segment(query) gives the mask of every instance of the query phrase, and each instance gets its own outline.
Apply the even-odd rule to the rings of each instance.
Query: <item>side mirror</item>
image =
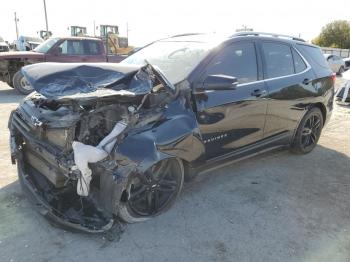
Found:
[[[203,84],[203,89],[208,90],[235,90],[236,86],[237,86],[238,82],[237,78],[235,77],[224,75],[210,75],[206,77]]]

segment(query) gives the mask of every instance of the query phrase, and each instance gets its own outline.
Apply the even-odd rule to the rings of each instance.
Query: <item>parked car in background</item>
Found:
[[[34,49],[38,46],[43,42],[43,39],[36,37],[20,36],[16,42],[16,50],[21,51],[29,51]]]
[[[350,57],[346,58],[343,59],[343,60],[345,64],[345,70],[346,70],[350,69]]]
[[[174,204],[182,189],[185,177],[189,179],[198,172],[220,167],[230,161],[242,159],[277,148],[288,147],[297,154],[306,154],[314,149],[320,137],[322,129],[332,115],[335,78],[320,49],[297,38],[264,33],[248,32],[220,38],[216,35],[192,35],[173,37],[157,41],[141,49],[118,64],[64,64],[50,63],[30,65],[23,68],[23,73],[37,92],[27,97],[11,115],[9,122],[12,162],[17,163],[20,184],[25,191],[29,193],[42,214],[63,226],[90,232],[99,232],[111,229],[115,215],[129,223],[144,221],[166,211]]]
[[[327,61],[329,66],[332,70],[333,72],[337,74],[343,74],[341,73],[345,72],[345,62],[339,56],[331,54],[324,54],[325,57]]]
[[[9,51],[9,46],[0,35],[0,52],[5,52]]]
[[[62,38],[50,38],[31,51],[15,52],[6,52],[0,54],[0,81],[3,81],[23,94],[28,94],[33,91],[32,87],[28,84],[21,71],[21,68],[26,65],[43,62],[63,62],[67,63],[80,62],[119,62],[125,57],[118,55],[106,55],[105,47],[101,39],[89,37],[64,37]]]
[[[350,70],[343,73],[342,77],[344,81],[342,82],[342,86],[337,90],[336,97],[336,101],[340,102],[349,103],[350,101]]]

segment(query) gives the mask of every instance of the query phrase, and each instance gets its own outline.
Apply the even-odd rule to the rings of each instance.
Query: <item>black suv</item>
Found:
[[[17,162],[20,181],[23,188],[30,192],[38,206],[46,211],[42,213],[59,224],[90,232],[101,232],[109,229],[113,223],[113,217],[117,216],[127,222],[142,221],[165,211],[173,204],[181,190],[184,180],[192,178],[196,173],[220,166],[225,163],[276,148],[287,146],[295,153],[303,154],[312,151],[317,143],[324,125],[329,120],[333,107],[334,85],[335,79],[320,49],[297,38],[263,33],[247,32],[220,39],[216,36],[204,35],[182,35],[156,41],[133,54],[119,64],[65,64],[45,63],[26,66],[21,70],[28,82],[37,92],[28,96],[12,114],[10,119],[12,162]]]

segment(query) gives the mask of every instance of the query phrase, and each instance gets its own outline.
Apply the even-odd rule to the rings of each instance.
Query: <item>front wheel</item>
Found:
[[[324,121],[322,113],[319,108],[314,107],[308,111],[301,121],[298,128],[293,141],[291,149],[293,153],[301,154],[305,154],[311,152],[315,147],[320,137],[323,126]]]
[[[162,160],[154,165],[142,174],[133,174],[129,176],[127,187],[127,199],[122,200],[120,203],[118,215],[121,219],[128,223],[141,222],[158,215],[166,211],[173,205],[180,193],[184,182],[184,169],[181,160],[173,158]]]
[[[17,71],[13,77],[13,87],[22,94],[27,95],[34,91],[33,89],[28,82],[24,76],[21,72],[21,70]]]

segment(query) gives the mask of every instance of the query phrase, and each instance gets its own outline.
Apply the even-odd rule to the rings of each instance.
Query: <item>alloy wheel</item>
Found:
[[[312,146],[314,146],[317,142],[321,132],[321,120],[317,114],[311,114],[307,120],[305,122],[304,126],[302,130],[302,138],[301,143],[302,141],[302,146],[305,148]]]
[[[20,80],[20,84],[23,89],[28,90],[28,91],[33,90],[33,89],[28,82],[25,77],[22,77]]]
[[[152,216],[156,215],[167,208],[176,197],[180,187],[181,187],[182,174],[175,161],[164,160],[153,166],[143,174],[137,174],[133,175],[130,185],[128,205],[132,212],[139,216]]]

